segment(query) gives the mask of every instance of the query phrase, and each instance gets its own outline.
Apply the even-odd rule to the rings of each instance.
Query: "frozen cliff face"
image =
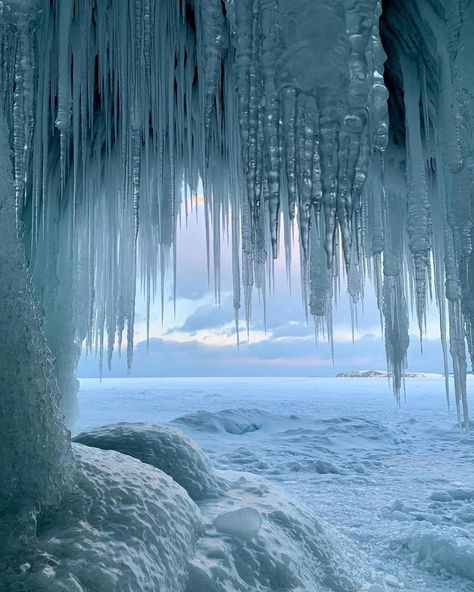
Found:
[[[474,90],[469,61],[472,49],[473,5],[469,0],[398,0],[382,3],[378,0],[218,0],[99,2],[95,0],[65,0],[61,2],[6,0],[1,5],[1,84],[13,155],[17,216],[25,226],[24,238],[37,291],[46,310],[45,333],[55,358],[65,414],[74,414],[66,395],[76,390],[71,375],[82,342],[100,351],[100,364],[126,341],[128,361],[132,363],[136,276],[141,276],[149,302],[163,287],[162,275],[174,253],[177,216],[183,199],[190,208],[201,181],[204,191],[209,264],[219,290],[220,232],[229,226],[233,248],[234,306],[249,318],[253,286],[263,292],[283,236],[286,258],[291,259],[291,226],[298,227],[306,311],[331,335],[331,303],[345,283],[354,311],[368,279],[374,281],[385,326],[386,350],[396,394],[400,391],[408,344],[409,306],[416,311],[421,335],[424,331],[426,303],[433,295],[438,303],[446,369],[451,352],[458,411],[467,420],[465,343],[473,353],[472,219],[471,212],[473,171],[472,96]]]

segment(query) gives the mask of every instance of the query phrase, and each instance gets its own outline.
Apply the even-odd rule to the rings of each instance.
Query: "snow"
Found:
[[[390,386],[375,378],[261,379],[230,378],[212,379],[124,379],[83,380],[79,399],[82,414],[80,430],[126,418],[132,422],[164,422],[185,432],[200,445],[228,484],[226,493],[220,500],[199,503],[208,534],[197,543],[205,548],[208,559],[225,540],[225,560],[234,565],[233,554],[264,536],[263,544],[272,558],[281,549],[271,547],[265,533],[278,526],[268,522],[277,500],[285,507],[285,515],[317,541],[320,537],[307,532],[306,511],[327,534],[323,549],[341,548],[340,566],[346,565],[348,579],[352,569],[361,590],[375,585],[410,592],[470,592],[474,580],[469,568],[474,537],[474,445],[472,436],[461,434],[455,418],[446,411],[443,376],[406,377],[408,396],[399,409],[390,396]],[[219,537],[213,521],[221,514],[250,507],[261,515],[262,523],[256,537],[228,539]],[[351,560],[354,543],[364,558],[360,566],[367,575],[371,569],[380,574],[378,580],[362,574]],[[200,566],[194,577],[210,590],[208,564],[206,568]],[[211,573],[217,581],[224,577],[219,563]],[[303,568],[294,562],[291,569],[298,575]],[[296,543],[278,536],[290,549]],[[269,481],[284,489],[285,498]],[[473,379],[469,376],[468,385],[472,390]],[[246,590],[241,582],[236,590]]]

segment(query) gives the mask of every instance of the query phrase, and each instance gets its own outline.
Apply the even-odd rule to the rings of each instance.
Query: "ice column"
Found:
[[[22,536],[34,536],[36,513],[41,509],[55,507],[71,482],[69,433],[64,427],[59,408],[59,392],[54,372],[54,364],[42,330],[43,318],[34,294],[25,256],[25,250],[15,217],[15,188],[12,170],[12,156],[7,140],[9,136],[2,109],[0,109],[0,302],[0,328],[2,337],[0,345],[0,428],[2,453],[0,459],[0,537],[6,549],[24,540]]]

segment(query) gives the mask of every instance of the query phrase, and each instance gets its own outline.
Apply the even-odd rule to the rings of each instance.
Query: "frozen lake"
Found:
[[[122,421],[172,422],[200,444],[217,467],[257,473],[278,484],[292,497],[301,499],[320,517],[356,543],[366,553],[371,564],[384,573],[388,589],[416,592],[465,592],[474,590],[474,435],[461,434],[454,414],[447,411],[443,378],[407,378],[407,398],[398,409],[386,380],[381,378],[174,378],[81,380],[79,431],[104,424]],[[468,387],[472,394],[474,380],[469,376]]]

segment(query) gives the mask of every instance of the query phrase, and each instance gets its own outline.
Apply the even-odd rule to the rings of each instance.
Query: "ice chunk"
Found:
[[[259,512],[255,509],[250,507],[243,507],[235,510],[228,511],[218,515],[214,520],[214,524],[218,532],[234,536],[245,538],[251,538],[257,535],[261,525],[262,519]]]
[[[463,577],[474,582],[474,546],[471,539],[460,530],[453,529],[449,534],[440,530],[417,526],[402,538],[401,542],[404,548],[410,552],[416,560],[428,570],[437,573],[444,570],[453,575]]]

